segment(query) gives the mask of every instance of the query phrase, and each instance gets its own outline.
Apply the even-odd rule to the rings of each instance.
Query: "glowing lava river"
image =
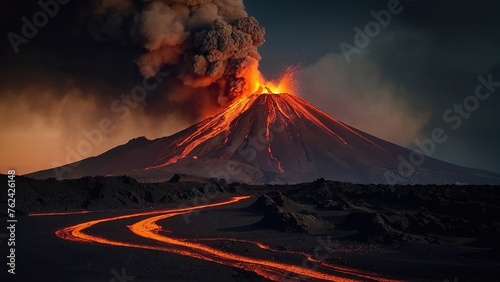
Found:
[[[167,230],[160,225],[160,221],[187,214],[199,210],[230,205],[250,198],[250,196],[241,196],[214,203],[184,208],[177,208],[147,212],[134,213],[89,221],[58,230],[55,234],[60,238],[81,243],[91,243],[122,247],[143,249],[155,252],[167,252],[182,256],[190,257],[252,272],[273,281],[397,281],[359,270],[328,264],[320,260],[315,259],[311,254],[278,250],[258,242],[228,238],[181,238],[173,236],[173,230]],[[306,263],[299,263],[281,262],[275,259],[264,259],[265,255],[252,257],[249,253],[241,254],[219,249],[208,244],[200,244],[205,241],[232,241],[251,245],[258,248],[265,253],[280,253],[285,256],[301,256]],[[96,226],[133,218],[142,217],[136,223],[127,226],[132,233],[138,236],[137,242],[124,241],[114,238],[92,235],[89,229]]]

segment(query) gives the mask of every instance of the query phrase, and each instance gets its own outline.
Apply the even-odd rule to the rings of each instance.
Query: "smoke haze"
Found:
[[[301,73],[303,85],[301,95],[307,100],[342,121],[361,130],[381,138],[403,146],[409,146],[415,138],[419,136],[422,130],[429,120],[430,113],[415,110],[407,100],[405,90],[389,80],[383,79],[377,66],[363,57],[355,57],[351,63],[347,63],[343,54],[329,53],[319,59],[317,63],[304,68]]]

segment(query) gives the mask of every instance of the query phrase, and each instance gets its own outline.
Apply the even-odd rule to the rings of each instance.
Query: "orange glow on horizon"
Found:
[[[74,212],[66,212],[48,213],[32,213],[27,215],[30,216],[35,217],[38,216],[56,216],[71,215],[84,214],[91,213],[91,211],[76,211]]]

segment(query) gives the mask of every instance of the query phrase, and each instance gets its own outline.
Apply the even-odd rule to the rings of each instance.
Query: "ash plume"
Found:
[[[0,54],[0,120],[5,126],[4,138],[0,138],[0,145],[6,148],[1,153],[18,162],[0,163],[0,167],[19,165],[22,172],[53,166],[52,162],[67,163],[68,147],[73,150],[87,138],[83,132],[94,132],[103,120],[111,121],[113,130],[103,135],[82,157],[98,154],[117,144],[122,144],[135,137],[143,135],[152,139],[172,134],[219,111],[239,95],[252,92],[246,77],[255,77],[260,57],[256,48],[264,42],[264,30],[254,18],[249,17],[241,0],[92,0],[70,2],[58,16],[53,18],[36,39],[23,46],[23,50],[19,55]],[[40,8],[36,1],[15,1],[10,4],[12,17],[4,17],[4,35],[11,31],[12,23],[17,28],[21,15]],[[42,149],[35,149],[30,143],[33,139],[39,145]],[[145,80],[156,87],[143,88]],[[137,95],[133,97],[133,90],[147,89]],[[16,144],[16,150],[8,144]],[[34,148],[26,152],[25,148]]]
[[[147,78],[152,77],[161,69],[167,67],[175,73],[175,78],[181,81],[183,85],[197,89],[214,98],[219,106],[223,106],[247,92],[251,91],[245,77],[252,68],[256,69],[261,58],[256,48],[263,44],[265,31],[254,17],[249,17],[241,0],[147,0],[139,1],[97,0],[93,6],[89,29],[96,40],[110,40],[120,38],[125,34],[132,40],[143,46],[144,52],[136,61],[140,74]]]

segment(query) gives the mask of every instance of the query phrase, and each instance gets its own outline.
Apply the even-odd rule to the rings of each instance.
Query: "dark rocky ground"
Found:
[[[329,250],[320,258],[326,262],[362,269],[410,281],[500,281],[500,186],[405,186],[359,185],[321,180],[306,184],[254,186],[211,180],[192,181],[184,175],[160,184],[144,184],[127,177],[91,177],[74,180],[58,181],[53,179],[39,180],[17,177],[16,206],[19,221],[23,223],[18,238],[22,254],[19,265],[27,271],[46,273],[37,281],[110,281],[109,269],[124,265],[140,278],[133,281],[182,281],[183,277],[188,281],[254,281],[262,279],[252,274],[194,259],[170,255],[166,264],[140,250],[124,250],[95,246],[83,246],[54,237],[53,232],[59,228],[102,216],[98,213],[60,217],[31,217],[22,215],[47,212],[92,211],[123,213],[135,209],[154,209],[176,206],[183,203],[188,206],[205,203],[233,195],[252,195],[253,197],[230,209],[220,209],[212,213],[201,212],[188,227],[180,222],[176,223],[178,235],[189,237],[191,233],[210,237],[228,237],[242,239],[257,240],[275,248],[312,254],[319,241],[329,241]],[[235,242],[218,242],[215,246],[245,253],[249,248]],[[104,263],[95,263],[94,255],[109,257]],[[1,193],[0,197],[5,206],[7,193]],[[7,183],[7,176],[1,176],[0,181]],[[4,217],[6,208],[1,208],[0,212]],[[165,274],[165,266],[173,270]],[[109,262],[110,256],[117,258]]]

